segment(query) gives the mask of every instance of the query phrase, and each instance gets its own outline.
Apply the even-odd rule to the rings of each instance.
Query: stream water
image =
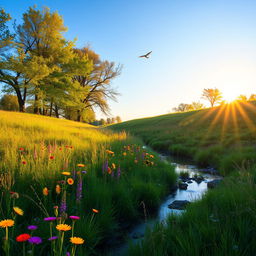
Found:
[[[205,170],[197,168],[195,165],[175,163],[166,156],[161,155],[162,160],[167,162],[172,165],[175,166],[175,170],[178,175],[182,172],[188,172],[191,178],[195,175],[200,175],[205,179],[199,183],[194,180],[190,180],[186,190],[178,188],[176,191],[166,197],[163,201],[159,208],[157,215],[153,218],[147,220],[146,222],[138,224],[137,226],[133,227],[127,235],[127,238],[123,244],[120,247],[113,249],[109,255],[118,256],[124,255],[127,251],[130,243],[135,244],[140,242],[143,238],[145,232],[147,228],[152,228],[158,222],[164,222],[170,214],[181,214],[185,211],[183,210],[170,209],[168,206],[176,200],[186,200],[192,202],[196,200],[200,200],[206,192],[208,188],[207,183],[213,180],[221,178],[219,175],[213,174],[209,174],[205,172]]]

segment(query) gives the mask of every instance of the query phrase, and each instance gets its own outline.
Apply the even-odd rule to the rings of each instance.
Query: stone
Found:
[[[221,180],[222,179],[216,179],[211,181],[210,180],[207,184],[207,187],[211,189],[214,188],[220,184]]]
[[[169,203],[168,208],[172,209],[183,210],[185,209],[187,205],[191,203],[190,201],[186,200],[177,200],[173,201],[170,205]]]
[[[188,184],[186,183],[179,183],[179,189],[186,190],[188,186]]]

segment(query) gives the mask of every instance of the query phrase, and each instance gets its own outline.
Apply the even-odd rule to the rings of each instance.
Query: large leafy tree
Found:
[[[74,52],[82,58],[85,56],[88,56],[89,60],[92,61],[93,66],[91,72],[86,75],[77,75],[73,77],[75,81],[79,82],[81,88],[83,89],[84,95],[83,99],[81,101],[81,107],[77,111],[77,121],[81,121],[82,112],[89,108],[93,109],[98,108],[104,113],[107,114],[109,113],[110,109],[108,101],[109,99],[116,100],[117,92],[111,85],[112,80],[119,76],[121,72],[121,66],[114,63],[115,62],[103,61],[101,60],[99,55],[92,50],[88,47],[85,47],[81,49],[74,49]]]
[[[11,95],[5,94],[5,96],[4,94],[0,100],[0,109],[10,111],[18,111],[19,109],[18,100],[16,96],[15,95]]]
[[[203,98],[209,101],[211,105],[212,108],[216,103],[219,103],[222,99],[222,93],[216,88],[210,88],[208,89],[204,89],[202,94],[202,98]]]
[[[74,54],[73,50],[74,44],[63,37],[63,32],[67,31],[63,23],[63,19],[57,12],[51,13],[49,9],[44,9],[42,12],[34,8],[30,8],[27,12],[23,14],[23,24],[16,26],[16,33],[13,46],[12,51],[1,60],[0,67],[0,81],[4,83],[6,91],[15,91],[19,101],[20,111],[25,111],[25,103],[28,97],[34,97],[34,112],[39,114],[39,109],[44,106],[45,99],[51,98],[55,101],[56,97],[52,97],[49,95],[60,95],[69,92],[72,82],[68,83],[67,81],[72,81],[72,76],[77,73],[70,67],[70,63],[80,60]],[[82,60],[86,62],[86,57]]]

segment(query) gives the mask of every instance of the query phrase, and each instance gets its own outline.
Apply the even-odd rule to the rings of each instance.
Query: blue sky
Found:
[[[201,98],[202,89],[215,87],[221,90],[225,98],[231,99],[241,94],[249,95],[256,92],[256,21],[255,17],[256,1],[242,0],[214,0],[210,1],[206,0],[118,0],[50,0],[41,1],[23,0],[2,0],[0,5],[19,23],[24,12],[31,6],[36,4],[39,8],[46,6],[63,16],[65,24],[69,29],[65,36],[69,39],[77,38],[77,46],[81,47],[89,43],[96,52],[104,59],[110,60],[123,65],[122,75],[114,81],[113,85],[121,94],[117,103],[111,102],[112,113],[114,116],[119,115],[125,120],[156,115],[165,114],[180,103],[189,103],[199,100],[207,105]],[[139,59],[138,56],[152,50],[150,59]],[[98,112],[98,117],[102,116]]]

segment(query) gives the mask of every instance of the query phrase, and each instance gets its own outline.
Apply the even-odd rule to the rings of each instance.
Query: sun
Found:
[[[232,103],[232,102],[236,101],[236,100],[240,94],[235,91],[230,90],[229,92],[223,93],[223,100],[228,103]]]

